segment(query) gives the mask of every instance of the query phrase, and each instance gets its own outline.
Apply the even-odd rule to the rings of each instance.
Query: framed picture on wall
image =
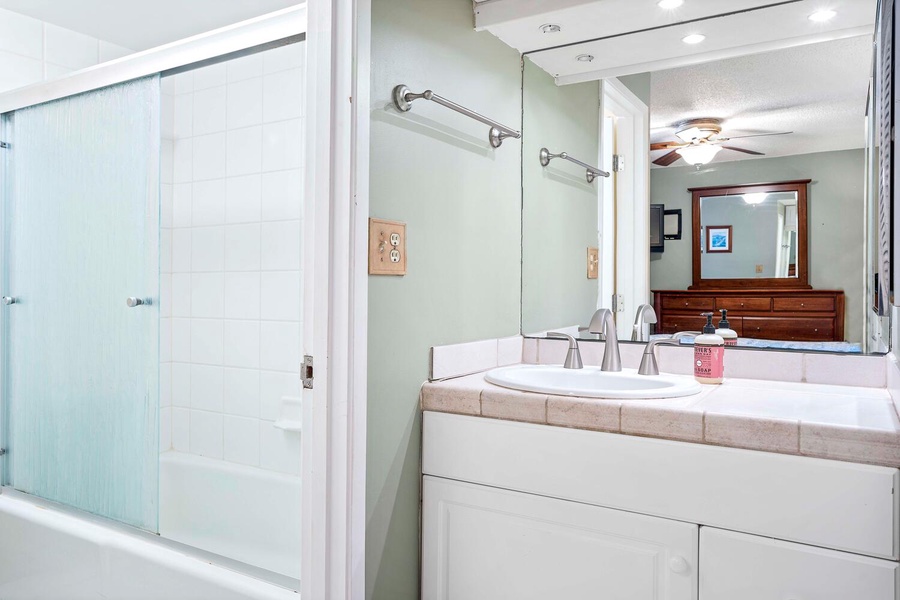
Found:
[[[731,253],[733,241],[732,236],[732,226],[706,226],[706,253]]]
[[[669,240],[682,240],[682,209],[671,209],[664,211],[664,239]]]

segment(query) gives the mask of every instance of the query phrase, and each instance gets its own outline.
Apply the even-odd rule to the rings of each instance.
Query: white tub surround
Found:
[[[119,600],[136,600],[164,598],[168,600],[195,600],[199,598],[214,598],[218,600],[290,600],[298,597],[295,592],[240,574],[166,545],[148,534],[133,532],[122,526],[103,524],[38,504],[23,496],[4,493],[0,498],[0,526],[3,542],[0,546],[0,598],[7,600],[39,600],[115,598]]]

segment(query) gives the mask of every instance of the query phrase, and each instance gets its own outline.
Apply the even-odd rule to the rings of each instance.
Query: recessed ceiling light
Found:
[[[684,2],[684,0],[661,0],[657,3],[659,7],[665,9],[674,9],[680,7]]]
[[[825,22],[831,19],[836,16],[836,12],[832,10],[828,9],[824,9],[815,12],[809,15],[809,20],[816,22]]]
[[[576,57],[576,61],[583,62],[591,62],[594,60],[594,56],[589,54],[581,54],[577,56]]]
[[[557,24],[543,24],[539,29],[542,33],[546,34],[551,33],[557,33],[561,31],[561,26]]]
[[[697,44],[703,42],[705,39],[705,35],[699,34],[692,34],[683,38],[682,41],[687,44]]]

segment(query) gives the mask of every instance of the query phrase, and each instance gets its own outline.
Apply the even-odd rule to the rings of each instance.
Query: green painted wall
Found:
[[[599,178],[590,184],[585,180],[585,169],[562,159],[555,159],[545,168],[539,162],[540,149],[545,146],[553,153],[565,152],[589,164],[599,164],[599,81],[558,87],[551,76],[537,67],[526,57],[524,63],[523,128],[524,132],[522,250],[523,259],[522,314],[523,332],[532,333],[575,325],[586,325],[597,306],[598,280],[586,277],[586,248],[598,246],[598,191],[603,181]]]
[[[679,241],[666,240],[665,253],[651,253],[650,272],[651,289],[686,289],[691,283],[691,196],[687,188],[759,182],[812,179],[808,192],[810,284],[815,288],[844,290],[846,299],[845,312],[845,336],[848,341],[860,342],[863,335],[863,284],[864,248],[863,244],[864,172],[864,149],[716,163],[698,171],[692,166],[651,169],[651,202],[665,204],[667,209],[681,208],[683,212],[683,239]]]
[[[646,106],[651,106],[651,72],[618,77],[619,81],[637,96]]]
[[[487,32],[474,32],[471,0],[372,0],[371,216],[407,222],[409,274],[404,277],[369,277],[369,355],[367,475],[367,543],[366,562],[367,598],[378,600],[411,600],[419,596],[419,506],[421,418],[418,401],[420,385],[427,379],[430,346],[512,335],[520,331],[520,299],[521,141],[507,140],[500,149],[489,148],[488,127],[421,99],[404,115],[389,107],[392,87],[403,82],[416,92],[427,88],[517,129],[521,120],[521,70],[519,54]]]

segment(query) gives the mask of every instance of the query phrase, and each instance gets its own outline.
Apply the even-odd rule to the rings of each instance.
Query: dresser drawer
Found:
[[[712,528],[702,527],[700,537],[700,599],[707,600],[812,599],[819,600],[896,600],[898,563]]]
[[[701,331],[703,327],[707,322],[706,318],[698,315],[664,315],[661,319],[658,325],[657,333],[673,334],[682,331]]]
[[[720,297],[716,299],[716,310],[725,309],[736,312],[745,311],[771,311],[772,299],[767,297]]]
[[[662,308],[674,310],[693,310],[710,311],[714,309],[716,300],[712,297],[694,296],[664,296],[662,299]]]
[[[835,309],[835,301],[834,297],[788,297],[784,298],[774,298],[774,311],[786,311],[802,312],[806,311],[813,312],[833,312]]]
[[[792,341],[834,341],[834,320],[829,318],[779,318],[757,317],[743,317],[742,337]]]

